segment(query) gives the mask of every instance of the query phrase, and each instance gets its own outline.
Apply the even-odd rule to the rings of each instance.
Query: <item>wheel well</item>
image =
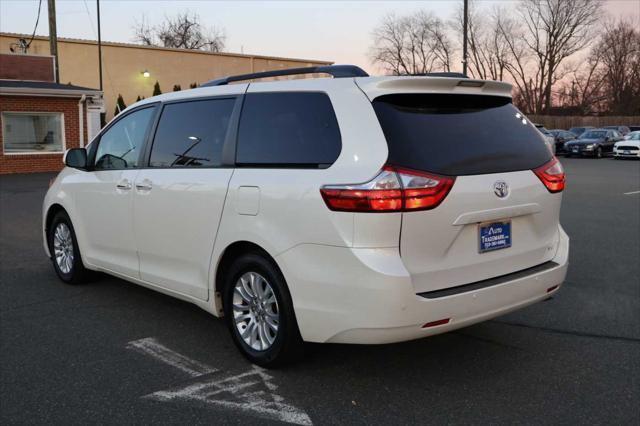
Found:
[[[47,212],[45,223],[45,231],[48,233],[51,223],[56,214],[61,211],[65,211],[66,212],[64,208],[60,205],[58,204],[54,204],[49,207],[49,209]]]
[[[279,271],[279,267],[273,258],[268,252],[258,245],[254,243],[246,241],[237,241],[228,246],[224,251],[218,265],[215,278],[215,290],[216,296],[221,301],[223,278],[235,259],[244,254],[253,252],[257,252],[273,263]],[[222,307],[222,303],[220,303],[220,307]],[[223,314],[221,309],[220,314]]]

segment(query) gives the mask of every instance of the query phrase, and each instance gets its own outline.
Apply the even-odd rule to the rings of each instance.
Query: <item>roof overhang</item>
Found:
[[[23,96],[33,96],[56,97],[81,98],[83,95],[90,96],[101,96],[103,92],[94,90],[63,89],[36,88],[18,87],[0,87],[0,95]]]

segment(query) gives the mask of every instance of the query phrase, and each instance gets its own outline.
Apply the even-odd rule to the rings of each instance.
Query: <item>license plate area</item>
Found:
[[[505,221],[501,221],[488,223],[482,223],[478,225],[478,241],[479,253],[483,253],[507,248],[512,246],[511,223],[510,219]]]

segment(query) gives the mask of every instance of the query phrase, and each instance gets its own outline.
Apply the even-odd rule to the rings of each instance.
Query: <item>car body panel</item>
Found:
[[[553,257],[558,241],[558,235],[554,225],[558,223],[562,194],[550,194],[531,170],[517,172],[458,177],[448,196],[438,208],[421,212],[403,213],[401,240],[401,256],[407,269],[411,273],[413,285],[417,293],[452,287],[513,272],[546,262]],[[511,221],[511,247],[483,253],[479,253],[479,223]],[[501,199],[494,193],[494,185],[497,181],[507,183],[508,195]]]
[[[640,158],[640,132],[635,132],[638,138],[634,139],[627,139],[617,142],[614,146],[614,157],[619,158]]]
[[[244,241],[258,246],[274,260],[288,284],[303,340],[318,342],[382,343],[423,337],[477,322],[546,298],[548,287],[561,285],[567,266],[568,239],[558,224],[561,194],[550,194],[532,170],[458,177],[449,195],[441,205],[431,211],[374,214],[330,211],[320,195],[322,186],[366,183],[377,175],[388,159],[388,145],[370,100],[388,93],[450,93],[490,95],[510,98],[510,84],[441,77],[376,77],[366,78],[306,79],[208,87],[166,94],[139,102],[123,112],[122,116],[142,105],[211,97],[285,91],[323,92],[329,97],[336,116],[343,147],[336,161],[327,168],[224,167],[208,169],[151,169],[143,165],[140,169],[95,172],[64,168],[48,192],[43,205],[43,219],[55,203],[63,207],[72,219],[85,265],[193,303],[217,316],[223,315],[216,279],[222,257],[231,245]],[[416,293],[446,288],[524,269],[552,260],[558,264],[553,269],[497,286],[436,301],[427,300]],[[478,254],[477,223],[495,220],[511,220],[513,240],[512,248]],[[499,200],[492,189],[497,179],[509,183],[510,195]],[[444,316],[452,319],[449,325],[426,330],[421,325]],[[126,178],[134,188],[126,194],[118,194],[116,184]]]
[[[622,136],[614,130],[602,129],[590,129],[581,136],[581,137],[566,143],[564,149],[567,155],[596,155],[599,148],[604,153],[608,153],[613,151],[613,147],[616,142],[622,139]],[[603,135],[599,135],[596,137],[590,137],[591,132],[603,133]]]

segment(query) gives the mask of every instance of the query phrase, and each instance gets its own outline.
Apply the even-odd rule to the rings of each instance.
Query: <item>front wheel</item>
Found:
[[[59,211],[54,217],[48,229],[48,244],[54,269],[61,280],[70,284],[79,284],[87,281],[89,277],[89,272],[83,265],[73,226],[69,217],[64,211]]]
[[[598,158],[602,158],[603,154],[603,152],[602,147],[597,147],[596,152],[596,157]]]
[[[240,257],[234,262],[225,275],[223,301],[225,318],[234,342],[246,358],[256,364],[266,367],[274,367],[294,361],[302,355],[303,344],[294,313],[292,300],[283,276],[275,265],[261,253],[249,253]]]

